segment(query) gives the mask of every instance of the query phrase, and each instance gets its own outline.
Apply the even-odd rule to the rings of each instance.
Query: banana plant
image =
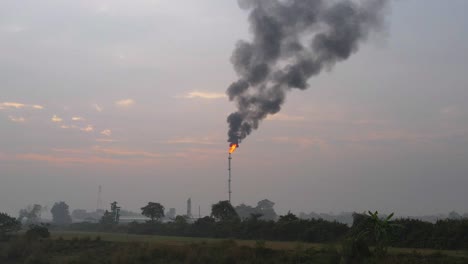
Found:
[[[369,220],[370,226],[366,233],[371,236],[376,244],[375,245],[374,253],[378,256],[383,256],[387,253],[388,245],[390,238],[391,233],[395,228],[400,227],[391,220],[394,215],[394,212],[384,218],[380,218],[377,211],[374,212],[368,211],[369,216]]]

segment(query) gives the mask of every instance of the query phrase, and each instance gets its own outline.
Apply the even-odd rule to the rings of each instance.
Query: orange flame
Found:
[[[237,147],[238,149],[239,145],[234,143],[231,143],[230,145],[229,154],[232,154],[236,149]]]

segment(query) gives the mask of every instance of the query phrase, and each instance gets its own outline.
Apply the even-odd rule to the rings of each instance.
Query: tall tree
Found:
[[[120,213],[121,207],[116,204],[118,204],[115,200],[112,204],[111,202],[111,212],[113,216],[114,220],[115,223],[118,224],[120,219]]]
[[[378,211],[372,212],[368,210],[369,217],[370,215],[369,221],[370,225],[367,231],[372,240],[375,242],[374,253],[379,257],[385,256],[387,252],[389,241],[390,243],[391,232],[400,226],[392,221],[391,220],[394,214],[392,213],[386,217],[380,219]]]
[[[6,237],[10,233],[19,231],[21,228],[21,222],[16,219],[12,217],[5,213],[0,212],[0,239],[2,239]]]
[[[143,215],[152,219],[151,220],[153,223],[156,219],[157,220],[159,221],[163,216],[164,218],[164,206],[163,206],[159,203],[149,202],[147,205],[141,208],[142,212],[142,216]]]
[[[72,221],[69,211],[69,207],[65,202],[61,201],[62,202],[55,203],[51,210],[51,211],[53,218],[53,223],[59,225],[67,225],[71,223]]]
[[[235,207],[236,214],[237,213],[241,219],[247,219],[251,217],[252,215],[256,215],[261,214],[257,209],[245,204],[241,204]]]
[[[239,217],[235,210],[229,201],[225,200],[227,201],[221,201],[213,205],[212,206],[212,214],[211,214],[216,220],[221,221],[234,220],[239,219]]]
[[[277,219],[277,215],[275,211],[274,212],[274,207],[275,203],[267,199],[266,199],[259,201],[256,208],[257,212],[262,214],[261,220],[275,220]]]
[[[30,205],[26,208],[19,211],[19,221],[22,222],[24,221],[27,224],[36,224],[40,221],[41,217],[41,213],[44,208],[41,205],[37,204],[33,204],[35,205]]]
[[[280,216],[278,222],[279,223],[284,223],[293,222],[299,220],[299,218],[295,215],[289,211],[287,211],[289,212],[285,215]]]
[[[104,226],[111,226],[115,224],[115,218],[113,214],[107,210],[106,210],[100,220],[99,223]]]

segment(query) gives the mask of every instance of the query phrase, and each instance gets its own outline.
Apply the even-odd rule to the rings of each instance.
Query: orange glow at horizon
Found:
[[[234,143],[231,143],[230,145],[229,154],[232,154],[236,149],[236,147],[237,149],[239,145]]]

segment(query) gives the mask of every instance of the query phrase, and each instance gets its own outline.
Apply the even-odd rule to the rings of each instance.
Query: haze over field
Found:
[[[229,59],[239,39],[251,40],[246,10],[242,10],[235,1],[205,0],[201,1],[137,0],[24,1],[4,0],[0,5],[0,209],[16,216],[19,209],[33,203],[52,206],[55,201],[66,201],[72,208],[96,209],[98,185],[103,185],[103,201],[105,205],[115,200],[125,209],[137,211],[149,201],[156,201],[183,214],[186,200],[191,196],[194,209],[200,205],[202,214],[209,214],[211,204],[227,198],[227,116],[237,109],[225,93],[227,87],[238,78]],[[264,197],[273,200],[278,213],[306,211],[329,212],[376,210],[407,215],[431,214],[451,211],[468,212],[468,162],[468,74],[468,36],[467,1],[408,0],[390,1],[383,32],[372,34],[353,56],[310,80],[306,91],[295,90],[289,93],[281,112],[267,117],[233,154],[233,204],[245,203],[253,205]]]

